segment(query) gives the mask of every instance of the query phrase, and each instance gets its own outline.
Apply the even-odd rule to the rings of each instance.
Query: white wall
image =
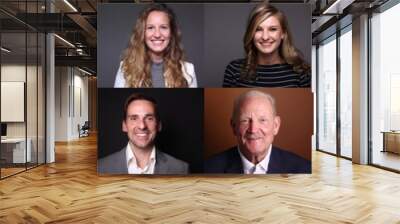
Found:
[[[56,126],[55,141],[67,141],[79,138],[78,128],[78,124],[82,126],[88,119],[88,78],[76,68],[68,67],[56,67],[56,80],[55,103],[55,120]]]
[[[68,101],[69,99],[68,92],[68,88],[70,81],[69,82],[68,67],[56,67],[55,70],[55,114],[54,112],[55,120],[55,141],[68,141],[68,115],[69,117],[68,110],[69,105]]]
[[[79,133],[77,128],[78,124],[81,126],[85,123],[84,122],[88,120],[88,79],[85,75],[85,77],[80,76],[84,73],[82,73],[78,70],[75,69],[74,72],[74,93],[73,91],[74,97],[73,95],[74,101],[74,110],[72,122],[72,135],[77,137]],[[78,76],[77,74],[78,71]]]

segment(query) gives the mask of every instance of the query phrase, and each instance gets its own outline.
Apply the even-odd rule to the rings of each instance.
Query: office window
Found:
[[[371,38],[371,102],[371,117],[372,163],[376,165],[387,167],[393,169],[400,170],[400,99],[400,70],[398,56],[400,49],[399,38],[400,40],[400,32],[394,27],[398,27],[398,21],[400,21],[400,3],[381,13],[374,14],[371,20],[372,37]]]
[[[317,81],[318,115],[318,130],[317,149],[336,154],[336,83],[336,36],[334,35],[319,45],[318,52],[318,57],[317,61],[318,65]]]
[[[340,57],[340,94],[339,92],[340,100],[340,150],[341,156],[352,158],[352,34],[351,25],[340,32],[342,33],[339,39],[340,43]]]

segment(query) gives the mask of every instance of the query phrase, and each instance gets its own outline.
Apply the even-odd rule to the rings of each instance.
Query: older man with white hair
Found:
[[[274,137],[278,134],[281,122],[281,118],[277,115],[274,98],[269,94],[256,90],[251,90],[240,95],[234,102],[231,124],[232,129],[237,141],[237,145],[207,160],[204,167],[206,173],[232,173],[255,174],[278,173],[311,173],[311,162],[297,155],[272,145]]]

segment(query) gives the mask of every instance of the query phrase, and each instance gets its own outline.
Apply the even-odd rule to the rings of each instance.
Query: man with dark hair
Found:
[[[274,98],[269,94],[257,90],[253,90],[244,93],[235,99],[231,121],[231,125],[233,132],[237,139],[238,145],[212,157],[205,162],[204,168],[206,173],[234,173],[255,174],[278,173],[311,173],[311,162],[295,154],[272,145],[274,138],[278,133],[281,121],[279,116],[277,116]]]
[[[157,108],[157,102],[152,98],[142,94],[133,94],[127,98],[124,107],[124,117],[122,123],[122,130],[127,134],[129,141],[126,147],[119,151],[98,160],[98,173],[127,174],[188,174],[188,164],[156,149],[155,144],[155,139],[162,126]]]

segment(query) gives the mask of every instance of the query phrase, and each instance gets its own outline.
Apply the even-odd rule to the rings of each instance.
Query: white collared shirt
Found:
[[[267,153],[267,154],[262,161],[261,160],[258,164],[254,164],[247,159],[241,152],[239,148],[238,146],[238,149],[241,159],[244,173],[245,174],[266,174],[268,170],[269,160],[270,162],[270,157],[272,149],[272,144],[271,144]]]
[[[128,173],[131,174],[154,174],[154,172],[156,161],[155,153],[156,153],[155,147],[153,146],[150,156],[148,164],[142,169],[137,165],[137,161],[135,156],[132,150],[131,145],[128,141],[128,143],[126,149],[126,154]]]

